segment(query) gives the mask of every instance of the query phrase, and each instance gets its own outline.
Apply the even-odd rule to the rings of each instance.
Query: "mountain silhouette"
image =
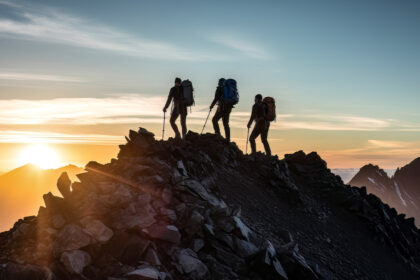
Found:
[[[49,169],[45,170],[33,164],[27,164],[0,175],[0,230],[5,230],[10,228],[17,219],[36,214],[40,206],[43,205],[42,195],[51,191],[56,194],[59,194],[55,186],[58,178],[62,172],[67,172],[71,178],[76,179],[75,175],[84,170],[74,165],[69,165],[54,169]]]
[[[420,233],[412,218],[407,218],[362,188],[345,185],[339,176],[333,175],[316,152],[306,154],[300,151],[280,159],[260,154],[245,156],[235,143],[229,143],[219,135],[188,132],[184,140],[155,141],[153,133],[141,128],[137,131],[130,131],[126,144],[120,146],[118,157],[105,165],[92,161],[84,168],[88,171],[77,175],[80,182],[72,182],[64,173],[56,183],[63,197],[59,197],[49,193],[44,195],[45,207],[39,208],[38,215],[17,221],[12,229],[0,234],[0,279],[250,279],[399,279],[412,280],[420,278]]]
[[[395,208],[400,212],[405,214],[409,217],[414,217],[418,226],[420,219],[420,158],[418,158],[401,168],[397,169],[392,177],[389,177],[386,172],[378,166],[370,164],[363,166],[357,174],[350,180],[349,184],[355,186],[365,186],[368,192],[375,194],[379,197],[386,203]]]

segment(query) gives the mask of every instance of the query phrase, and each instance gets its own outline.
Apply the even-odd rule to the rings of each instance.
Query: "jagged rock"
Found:
[[[145,257],[145,261],[154,266],[160,266],[161,264],[161,262],[156,252],[153,248],[149,247],[147,250]]]
[[[102,223],[102,222],[96,219],[92,219],[89,217],[83,218],[80,222],[83,227],[84,232],[85,232],[91,236],[96,241],[104,243],[111,239],[113,235],[113,231]]]
[[[55,241],[55,249],[58,253],[65,251],[76,250],[86,246],[90,244],[91,238],[84,232],[80,226],[73,224],[68,224],[58,232],[57,237]]]
[[[14,239],[24,236],[29,232],[30,228],[29,224],[25,223],[21,223],[21,224],[17,226],[15,231],[14,231],[12,236],[13,236]]]
[[[258,252],[258,248],[252,243],[245,240],[240,239],[235,237],[234,240],[234,244],[235,248],[239,255],[246,258],[247,257],[249,257],[257,253]]]
[[[205,264],[200,261],[197,256],[195,252],[189,249],[183,249],[177,252],[177,260],[181,266],[183,273],[186,274],[193,279],[206,279],[206,275],[208,274],[208,269]]]
[[[181,235],[177,227],[173,225],[162,225],[156,224],[144,230],[150,237],[170,242],[175,243],[179,243],[180,239],[181,239]]]
[[[68,272],[72,273],[73,274],[80,274],[82,273],[84,268],[90,264],[91,260],[91,258],[89,254],[81,250],[74,250],[72,251],[67,251],[62,253],[60,259],[60,260],[66,268]]]
[[[47,209],[52,212],[58,212],[62,211],[64,207],[63,198],[62,198],[55,196],[50,192],[43,196],[44,202]]]
[[[156,268],[149,266],[142,266],[131,272],[124,275],[130,279],[149,280],[156,280],[160,279],[160,273]]]
[[[276,251],[274,247],[271,242],[267,242],[266,248],[260,251],[255,257],[252,261],[251,264],[255,269],[265,274],[268,278],[273,279],[284,279],[284,280],[288,279],[287,273],[278,259]]]
[[[194,210],[192,213],[185,229],[185,231],[191,235],[192,235],[198,232],[202,227],[202,225],[205,219],[199,212]]]
[[[61,215],[60,214],[52,216],[51,221],[54,228],[59,229],[65,225],[66,221],[64,217]]]
[[[8,263],[4,264],[0,264],[0,279],[9,280],[40,280],[51,279],[52,274],[50,270],[46,268],[33,265],[24,265],[12,263]]]
[[[143,259],[143,255],[146,251],[149,246],[150,246],[151,242],[145,238],[138,236],[140,235],[123,232],[117,232],[110,241],[105,247],[107,253],[119,260],[125,264],[131,265],[135,265]]]
[[[198,238],[193,240],[191,245],[191,249],[196,252],[200,251],[204,246],[205,244],[204,240],[200,238]]]
[[[235,216],[234,218],[233,216],[233,220],[235,223],[236,227],[239,231],[239,236],[245,239],[245,240],[249,240],[251,232],[251,230],[242,222],[240,218]]]
[[[71,194],[71,181],[67,173],[68,172],[63,172],[58,179],[57,183],[57,187],[60,192],[64,198],[69,197]]]
[[[116,229],[128,229],[137,227],[144,228],[148,227],[152,225],[156,222],[154,213],[147,212],[143,212],[136,214],[129,210],[131,209],[121,209],[111,214],[112,227]]]

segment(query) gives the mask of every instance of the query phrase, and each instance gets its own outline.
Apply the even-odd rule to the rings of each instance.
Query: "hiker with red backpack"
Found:
[[[230,114],[234,105],[238,103],[239,99],[239,95],[237,90],[236,81],[232,79],[225,80],[224,78],[220,78],[218,84],[213,101],[210,106],[210,112],[217,102],[218,105],[217,110],[212,120],[213,125],[215,133],[220,135],[219,120],[222,119],[223,124],[225,132],[225,137],[227,141],[230,141],[230,133],[229,120]]]
[[[255,97],[255,103],[252,108],[252,113],[249,121],[247,125],[248,129],[249,129],[255,120],[255,125],[253,130],[249,138],[249,140],[251,147],[251,153],[254,154],[256,153],[256,146],[255,139],[261,134],[261,140],[264,146],[265,151],[267,156],[271,156],[271,150],[267,140],[270,123],[271,121],[275,120],[275,103],[274,98],[270,97],[266,97],[263,99],[261,94],[257,94]]]
[[[165,105],[163,109],[164,114],[171,103],[173,99],[173,106],[171,114],[170,121],[171,126],[175,133],[175,139],[181,139],[181,135],[175,122],[179,116],[181,117],[182,137],[183,138],[185,137],[187,130],[186,124],[187,110],[187,106],[188,107],[194,104],[192,83],[188,80],[182,81],[178,76],[175,80],[175,84],[170,91]]]

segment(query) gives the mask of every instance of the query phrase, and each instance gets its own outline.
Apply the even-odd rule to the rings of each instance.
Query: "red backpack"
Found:
[[[276,109],[275,102],[274,98],[270,97],[266,97],[263,100],[263,102],[266,106],[266,110],[265,119],[271,122],[272,120],[273,122],[276,118]]]

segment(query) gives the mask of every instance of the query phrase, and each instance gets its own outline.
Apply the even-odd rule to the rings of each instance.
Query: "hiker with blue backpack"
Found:
[[[167,109],[173,100],[173,105],[171,114],[170,121],[171,126],[175,133],[175,139],[181,139],[181,135],[175,122],[180,115],[181,120],[182,134],[182,138],[184,138],[187,132],[186,122],[187,112],[187,107],[191,106],[194,104],[192,83],[188,80],[182,81],[178,76],[175,80],[175,85],[171,88],[165,105],[163,111],[165,114]]]
[[[224,78],[220,78],[216,90],[214,99],[210,106],[210,112],[216,104],[218,105],[217,110],[212,120],[213,125],[215,133],[220,135],[219,120],[222,119],[223,124],[225,132],[225,137],[227,141],[230,141],[230,133],[229,120],[230,114],[234,105],[238,103],[239,99],[239,96],[237,88],[236,81],[232,79],[225,80]]]
[[[257,94],[254,99],[255,103],[252,108],[252,113],[249,121],[247,125],[249,131],[249,129],[255,120],[255,125],[253,130],[249,138],[249,140],[251,147],[251,154],[256,154],[256,146],[255,139],[261,134],[261,140],[264,146],[265,151],[267,156],[271,156],[271,150],[267,140],[270,123],[271,121],[275,120],[276,116],[275,111],[275,103],[274,98],[270,97],[266,97],[263,99],[261,94]]]

